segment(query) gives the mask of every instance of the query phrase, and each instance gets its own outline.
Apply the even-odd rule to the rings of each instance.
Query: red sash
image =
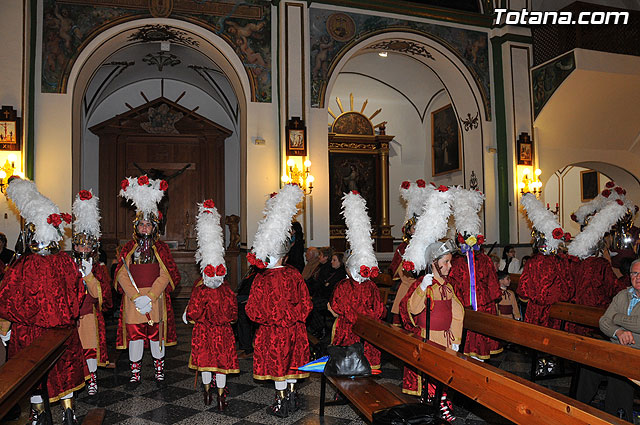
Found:
[[[89,314],[93,314],[93,306],[97,304],[98,301],[99,300],[93,297],[87,292],[85,295],[83,302],[80,309],[80,315],[81,317]]]
[[[510,305],[502,305],[498,304],[498,308],[501,315],[513,315],[513,306],[509,304]]]
[[[433,308],[430,313],[430,330],[437,331],[443,331],[451,329],[452,316],[451,305],[452,307],[451,299],[448,300],[438,300],[432,301],[433,305]],[[425,311],[416,316],[416,324],[423,329],[426,328],[426,314]]]
[[[131,274],[138,288],[145,288],[152,287],[154,281],[160,274],[160,268],[159,263],[148,263],[146,264],[132,264],[128,267],[130,267]]]

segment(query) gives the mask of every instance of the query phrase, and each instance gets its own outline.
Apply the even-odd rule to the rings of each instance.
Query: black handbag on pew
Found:
[[[347,377],[354,376],[358,377],[371,376],[371,368],[369,363],[364,354],[364,348],[363,343],[359,342],[348,346],[339,346],[331,345],[327,347],[329,358],[325,366],[324,373],[327,376],[340,376]]]
[[[373,415],[372,425],[408,425],[429,424],[444,425],[449,423],[439,417],[438,407],[420,403],[410,403],[392,407],[375,412]]]

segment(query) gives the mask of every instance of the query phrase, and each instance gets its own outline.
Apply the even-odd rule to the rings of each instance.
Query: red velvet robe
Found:
[[[191,345],[192,349],[189,361],[189,368],[204,371],[227,374],[232,373],[239,373],[239,367],[235,344],[235,339],[231,323],[237,320],[238,310],[236,296],[225,282],[217,288],[210,288],[203,284],[202,277],[195,283],[187,309],[187,319],[196,323],[192,332]]]
[[[166,315],[165,319],[161,339],[165,346],[177,345],[177,338],[174,312],[172,306],[170,294],[180,283],[181,277],[167,244],[159,240],[154,243],[157,259],[161,266],[166,269],[171,279],[165,290],[165,306],[164,311]],[[117,332],[116,347],[119,349],[126,349],[129,343],[123,337],[125,330],[126,323],[122,322],[124,301],[120,308],[119,322]],[[123,248],[120,253],[119,261],[114,276],[117,276],[123,263],[123,259],[130,255],[137,248],[137,244],[135,240],[130,240]],[[117,285],[117,280],[115,279],[114,285]],[[117,286],[119,292],[123,290]],[[145,340],[145,347],[149,342]]]
[[[267,269],[255,276],[245,310],[250,320],[260,324],[255,336],[253,366],[255,379],[263,380],[270,379],[277,381],[308,377],[309,373],[297,371],[297,368],[309,362],[309,349],[305,321],[313,306],[305,283],[297,269],[290,266],[285,266],[272,269]]]
[[[418,314],[412,314],[409,310],[409,303],[415,292],[431,299],[430,312],[430,327],[429,340],[452,349],[452,344],[460,344],[462,333],[464,317],[464,307],[456,296],[454,291],[450,284],[445,282],[441,286],[435,279],[432,285],[427,288],[426,293],[422,293],[419,286],[425,276],[420,276],[411,286],[400,304],[400,313],[404,328],[410,331],[422,339],[426,338],[426,330],[420,326],[426,323],[426,307]],[[408,394],[421,396],[422,392],[422,380],[419,373],[416,369],[405,366],[404,370],[402,391]],[[435,302],[448,302],[451,310],[449,318],[446,313],[436,316]],[[433,330],[438,327],[438,323],[449,320],[449,329],[443,330]]]
[[[106,265],[93,263],[92,273],[96,279],[100,282],[101,298],[95,300],[93,311],[96,323],[97,335],[97,344],[96,357],[99,366],[104,367],[109,364],[106,336],[106,327],[103,312],[112,307],[112,299],[111,280]],[[86,297],[91,297],[87,294],[84,302],[87,302]],[[85,293],[87,292],[85,288]]]
[[[78,267],[67,253],[59,253],[45,256],[34,254],[24,255],[6,271],[5,277],[0,284],[0,317],[12,321],[12,332],[9,347],[9,359],[19,355],[21,350],[28,346],[38,337],[51,328],[70,328],[74,331],[65,344],[66,348],[61,357],[48,372],[47,386],[50,402],[56,401],[68,394],[83,387],[86,365],[77,331],[76,323],[85,293]]]
[[[549,317],[550,306],[556,302],[567,301],[573,297],[573,287],[569,261],[567,255],[545,255],[538,253],[527,261],[520,279],[517,293],[521,297],[529,300],[525,316],[524,322],[556,329],[560,329],[561,321]]]
[[[474,253],[475,267],[477,311],[497,315],[496,303],[500,301],[502,294],[493,262],[487,255],[476,251]],[[447,279],[454,289],[457,297],[466,308],[471,308],[470,293],[470,285],[469,268],[466,256],[455,255],[452,260],[452,266]],[[475,332],[467,331],[464,354],[484,359],[489,359],[491,354],[497,354],[503,351],[500,343],[496,340]]]
[[[402,242],[398,247],[395,252],[393,258],[389,267],[389,272],[393,278],[394,277],[399,268],[402,264],[402,258],[408,245],[406,242]]]
[[[572,280],[574,294],[570,301],[571,303],[589,306],[606,308],[617,293],[626,288],[623,282],[619,284],[610,264],[604,257],[589,257],[583,260],[576,259],[571,262]],[[589,335],[593,332],[593,328],[581,326],[571,322],[566,322],[566,331],[582,335]]]
[[[359,283],[349,277],[337,283],[330,304],[331,308],[338,316],[334,323],[331,344],[339,346],[348,346],[362,340],[352,332],[352,327],[356,321],[359,314],[379,321],[386,311],[381,299],[379,290],[375,284],[369,280]],[[379,369],[381,352],[364,340],[364,353],[373,369]]]

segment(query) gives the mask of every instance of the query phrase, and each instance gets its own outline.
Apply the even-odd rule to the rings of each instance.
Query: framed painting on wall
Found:
[[[597,171],[589,170],[581,171],[580,174],[581,201],[585,202],[593,200],[599,194],[600,190],[599,174]]]
[[[461,137],[457,118],[451,105],[450,104],[431,113],[432,143],[432,175],[436,176],[454,172],[461,170],[461,155],[462,151],[461,142]]]
[[[287,122],[286,133],[286,152],[287,156],[306,156],[307,151],[306,128],[303,121],[298,117],[293,117]]]
[[[525,131],[519,135],[517,142],[516,150],[517,158],[517,164],[519,165],[532,166],[533,162],[533,145],[529,135]]]
[[[0,111],[0,150],[17,151],[21,149],[20,139],[21,133],[20,118],[17,117],[16,110],[12,107],[3,105]]]

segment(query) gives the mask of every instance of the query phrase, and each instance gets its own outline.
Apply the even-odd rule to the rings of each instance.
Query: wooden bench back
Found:
[[[414,335],[385,323],[360,316],[353,328],[354,333],[361,337],[472,399],[512,421],[521,424],[625,424],[625,422],[590,406],[494,367],[457,353],[432,342],[423,342]]]
[[[551,318],[557,319],[595,328],[599,328],[599,320],[606,311],[604,308],[579,305],[564,302],[560,302],[552,305],[549,313]]]

